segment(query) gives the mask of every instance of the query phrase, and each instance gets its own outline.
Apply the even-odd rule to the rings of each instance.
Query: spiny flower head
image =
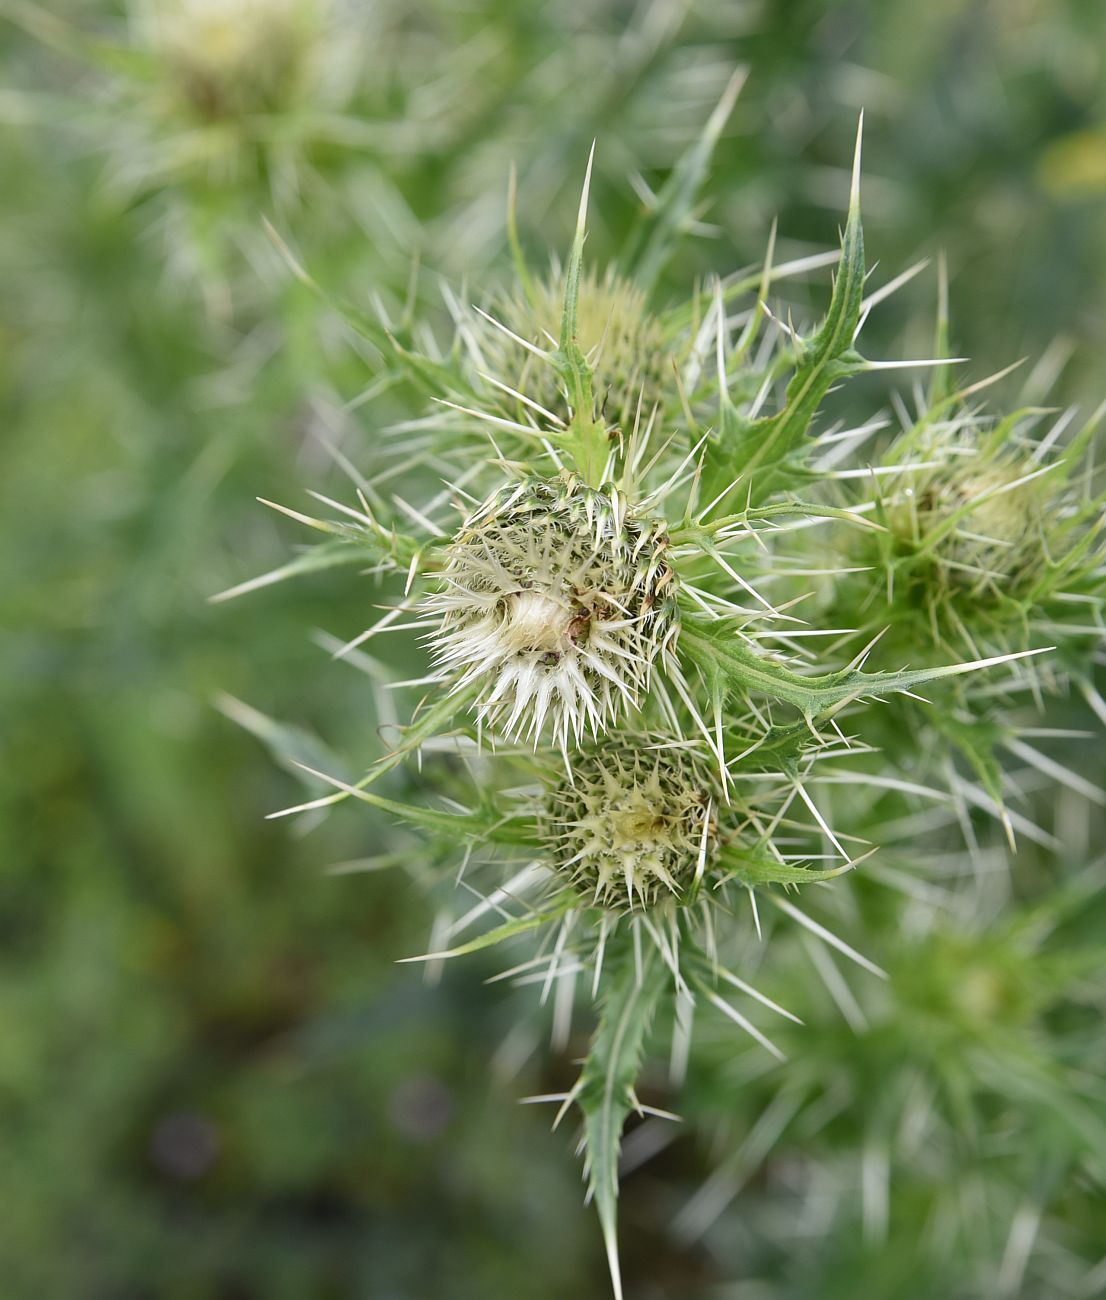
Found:
[[[908,490],[901,504],[888,512],[888,524],[902,553],[928,556],[931,577],[955,597],[969,594],[976,600],[1014,596],[1031,584],[1049,562],[1048,528],[1050,506],[1054,506],[1052,486],[1027,459],[1005,458],[978,464],[971,459],[954,460],[927,474]]]
[[[654,665],[668,656],[678,636],[677,580],[667,558],[667,531],[663,520],[633,515],[616,487],[589,488],[571,476],[558,479],[529,478],[496,491],[465,522],[446,551],[439,589],[426,603],[442,620],[431,638],[438,664],[457,673],[456,689],[476,685],[479,715],[510,735],[540,736],[547,718],[562,749],[587,731],[597,735],[625,708],[635,708],[648,687]]]
[[[575,339],[591,370],[597,414],[623,429],[632,426],[639,402],[645,415],[674,394],[674,367],[679,351],[660,319],[650,312],[643,290],[611,269],[602,274],[593,266],[580,277]],[[556,368],[501,330],[490,326],[481,331],[481,344],[492,373],[566,423],[570,414],[564,383]],[[501,307],[499,315],[510,333],[543,350],[558,346],[565,293],[564,274],[556,269],[543,280],[528,283]]]
[[[997,419],[979,414],[955,394],[932,404],[888,446],[874,498],[862,507],[880,527],[848,538],[848,562],[855,567],[834,584],[834,603],[826,617],[873,634],[888,630],[879,647],[884,660],[930,663],[956,655],[982,656],[1046,645],[1056,648],[1068,671],[1080,664],[1095,641],[1101,641],[1102,539],[1106,518],[1101,491],[1094,486],[1089,453],[1100,411],[1065,446],[1055,447],[1076,412],[1064,412],[1043,435],[1034,431],[1044,412],[1031,407]],[[1035,665],[1022,680],[1028,683],[1056,665]]]
[[[574,764],[572,775],[548,791],[542,816],[542,840],[548,844],[554,870],[577,890],[584,903],[617,912],[651,908],[668,899],[682,904],[691,900],[716,847],[718,798],[708,766],[686,747],[655,747],[623,739],[583,753]]]

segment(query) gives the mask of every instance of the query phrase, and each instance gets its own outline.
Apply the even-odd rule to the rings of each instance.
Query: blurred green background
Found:
[[[208,596],[285,561],[300,535],[256,503],[256,496],[302,505],[302,490],[340,480],[330,445],[371,471],[376,428],[412,412],[394,392],[352,417],[344,404],[372,383],[372,364],[283,272],[260,222],[267,214],[321,280],[367,306],[375,293],[397,311],[417,258],[416,294],[432,320],[443,313],[436,277],[475,297],[508,277],[502,218],[509,165],[517,163],[522,236],[537,260],[566,244],[589,141],[599,138],[589,254],[600,261],[617,248],[639,204],[630,173],[658,185],[740,64],[749,74],[715,157],[703,219],[716,230],[690,240],[660,293],[760,257],[775,216],[784,252],[832,247],[843,209],[857,112],[866,109],[864,201],[868,249],[882,279],[943,249],[950,265],[954,344],[978,378],[1020,357],[1049,358],[1056,401],[1098,401],[1106,339],[1106,7],[1098,0],[887,0],[520,4],[449,0],[336,8],[332,17],[352,67],[343,115],[363,127],[313,142],[299,195],[283,200],[264,171],[222,177],[152,166],[140,183],[117,183],[129,159],[163,156],[178,125],[164,118],[158,65],[144,56],[133,9],[72,1],[40,8],[3,2],[0,390],[4,434],[0,497],[0,937],[0,1296],[94,1300],[475,1300],[605,1296],[606,1275],[569,1141],[517,1097],[555,1088],[572,1066],[512,1032],[514,994],[480,982],[495,966],[474,960],[430,984],[395,959],[423,949],[429,920],[416,841],[351,810],[309,827],[264,819],[303,789],[215,706],[224,693],[312,727],[357,761],[376,753],[380,694],[371,680],[320,650],[316,630],[346,639],[366,624],[339,570],[211,606]],[[625,1185],[625,1264],[633,1297],[952,1294],[868,1264],[841,1241],[832,1258],[854,1287],[789,1270],[786,1223],[755,1266],[667,1231],[677,1202],[710,1174],[711,1151],[683,1138]],[[931,271],[876,314],[866,335],[872,356],[927,347],[936,293]],[[329,867],[391,853],[408,871],[329,871]]]

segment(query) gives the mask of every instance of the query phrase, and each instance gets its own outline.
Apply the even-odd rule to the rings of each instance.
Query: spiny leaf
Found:
[[[455,692],[448,692],[441,696],[404,730],[400,743],[385,757],[377,761],[357,783],[322,798],[288,808],[270,816],[283,817],[339,803],[362,792],[400,764],[405,757],[425,741],[444,732],[454,718],[479,692],[478,682]]]
[[[753,692],[791,704],[810,722],[827,718],[849,702],[865,696],[878,696],[909,690],[931,681],[958,675],[1046,652],[1050,647],[935,668],[870,673],[851,668],[819,676],[804,676],[749,649],[733,628],[722,621],[709,623],[684,617],[679,644],[698,667],[714,700],[721,702],[734,692]]]
[[[451,813],[404,803],[374,794],[293,759],[296,767],[355,798],[421,827],[441,833],[454,840],[458,837],[514,845],[538,845],[538,840],[533,819],[517,818],[507,820],[489,805],[481,809],[463,813]]]
[[[703,547],[710,541],[713,545],[717,534],[726,529],[756,521],[795,516],[806,519],[837,519],[864,530],[880,532],[885,530],[882,525],[856,511],[792,497],[786,500],[714,518],[707,522],[693,522],[689,520],[670,530],[669,537],[673,545],[693,544]]]
[[[365,550],[350,544],[350,538],[340,541],[334,541],[309,548],[290,561],[273,570],[240,583],[209,598],[209,603],[220,603],[261,588],[301,575],[354,564],[365,564],[372,557],[366,555]]]
[[[835,383],[863,368],[863,358],[853,349],[853,339],[860,319],[865,273],[864,247],[859,205],[860,134],[858,130],[850,207],[842,240],[841,255],[827,316],[818,332],[811,340],[800,340],[795,368],[786,392],[784,406],[778,413],[751,422],[738,420],[732,410],[718,436],[708,447],[703,477],[702,499],[710,500],[731,483],[737,484],[732,491],[759,502],[783,485],[794,482],[794,476],[783,472],[783,464],[802,450],[813,419],[826,393]],[[732,493],[725,493],[717,507],[723,510]]]
[[[946,707],[928,711],[934,725],[965,757],[991,799],[1001,808],[1005,801],[1002,765],[996,755],[998,745],[1008,730],[986,719],[977,717],[965,718],[957,716]]]
[[[228,718],[252,734],[265,745],[278,763],[301,778],[305,772],[313,776],[319,776],[318,769],[342,770],[338,760],[324,743],[304,728],[280,722],[228,694],[219,694],[214,701],[215,707]]]
[[[590,1190],[599,1216],[616,1300],[623,1300],[617,1242],[618,1166],[623,1123],[635,1105],[634,1091],[647,1034],[659,996],[665,984],[665,972],[652,945],[647,945],[638,966],[631,948],[621,950],[618,968],[610,981],[597,1028],[577,1086],[576,1099],[584,1117],[587,1170]]]
[[[524,254],[518,229],[517,210],[517,169],[512,161],[509,173],[507,209],[507,237],[516,277],[526,299],[532,306],[536,299],[535,286]]]
[[[799,885],[831,880],[852,869],[855,863],[847,862],[831,869],[816,869],[788,863],[744,852],[731,846],[726,848],[720,856],[720,863],[725,871],[724,879],[731,880],[750,886],[772,884]]]
[[[739,67],[732,76],[720,100],[699,136],[681,157],[657,196],[655,205],[647,212],[627,241],[627,249],[622,258],[627,273],[646,293],[652,289],[672,254],[679,238],[692,215],[716,145],[748,74],[748,68]]]
[[[436,544],[433,540],[425,543],[380,524],[367,513],[368,507],[362,512],[353,512],[359,522],[323,520],[286,506],[258,498],[265,505],[315,530],[333,537],[334,541],[315,547],[277,569],[237,585],[210,598],[210,603],[218,603],[302,573],[314,572],[346,564],[386,561],[413,572]]]
[[[396,767],[409,753],[427,740],[441,733],[478,693],[481,684],[475,683],[464,688],[441,695],[405,728],[400,742],[389,755],[378,761],[357,785],[358,790],[362,790]]]
[[[565,283],[559,345],[550,358],[567,389],[573,419],[558,438],[572,457],[583,480],[592,487],[599,487],[608,456],[608,440],[604,424],[595,418],[592,372],[578,341],[578,310],[583,248],[585,238],[587,206],[595,147],[593,143],[582,191],[575,234],[565,273]]]
[[[338,316],[355,332],[372,344],[385,359],[392,358],[398,373],[427,395],[438,397],[460,395],[470,399],[476,396],[458,368],[435,361],[418,348],[408,346],[393,329],[374,319],[353,304],[328,292],[309,273],[271,223],[266,220],[265,224],[268,234],[296,279]]]
[[[325,745],[306,729],[278,721],[225,693],[216,698],[215,705],[226,716],[262,741],[280,764],[300,777],[307,776],[372,806],[425,829],[439,833],[455,841],[467,838],[515,846],[537,844],[533,818],[523,817],[506,818],[489,803],[471,812],[455,813],[412,805],[371,793],[332,773],[341,769],[337,759]]]

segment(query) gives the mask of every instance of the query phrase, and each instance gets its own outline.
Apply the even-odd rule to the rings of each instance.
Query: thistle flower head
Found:
[[[1076,413],[1067,410],[1043,434],[1036,429],[1046,412],[1032,407],[997,419],[949,398],[904,428],[885,453],[883,471],[874,499],[865,506],[880,527],[851,535],[846,554],[856,576],[842,570],[827,618],[880,636],[880,652],[886,662],[935,663],[953,656],[1021,655],[1044,644],[1056,648],[1078,675],[1090,643],[1101,639],[1097,619],[1070,618],[1073,605],[1096,606],[1102,579],[1102,492],[1094,483],[1089,452],[1099,416],[1095,415],[1064,445],[1059,440]],[[1040,663],[1015,670],[1023,685],[1055,677],[1056,665]],[[982,701],[990,693],[965,685],[954,693]]]
[[[562,749],[586,730],[598,734],[625,708],[634,708],[648,687],[654,664],[671,650],[679,631],[675,575],[667,560],[667,533],[663,520],[632,515],[624,498],[616,488],[590,489],[569,478],[557,480],[530,479],[497,491],[467,519],[447,550],[439,590],[427,604],[442,619],[432,638],[438,664],[458,673],[457,689],[476,684],[479,715],[511,735],[539,736],[547,718]]]
[[[904,503],[889,512],[888,522],[900,547],[908,551],[923,551],[930,557],[943,585],[953,595],[970,591],[974,599],[1016,594],[1039,574],[1048,561],[1048,513],[1052,489],[1048,480],[1035,475],[1032,463],[1009,458],[978,464],[958,459],[933,471],[917,483]]]
[[[186,0],[158,21],[153,40],[166,69],[167,82],[185,113],[207,124],[280,110],[295,103],[305,87],[322,27],[323,7],[321,0]]]
[[[715,784],[706,765],[685,747],[647,747],[629,740],[586,752],[575,762],[572,775],[547,792],[542,818],[543,841],[548,844],[554,871],[580,894],[584,903],[616,912],[650,908],[665,900],[688,903],[713,853],[717,837]]]
[[[604,418],[623,427],[631,426],[639,401],[646,414],[671,390],[673,347],[660,320],[649,311],[643,290],[609,269],[603,274],[592,267],[581,275],[577,308],[577,343],[592,370],[592,383],[597,405]],[[486,344],[492,372],[560,419],[568,419],[569,413],[563,382],[555,367],[499,330],[488,328]],[[501,308],[502,321],[513,334],[544,350],[557,345],[560,335],[565,290],[563,273],[557,271],[529,286],[529,294],[518,293]]]

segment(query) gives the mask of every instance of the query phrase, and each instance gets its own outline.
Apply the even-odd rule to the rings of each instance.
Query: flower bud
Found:
[[[601,277],[593,268],[581,277],[577,310],[577,342],[593,371],[593,388],[598,409],[594,414],[623,428],[632,427],[639,401],[645,418],[673,384],[671,351],[661,322],[649,312],[643,291],[610,271]],[[566,422],[570,416],[562,381],[554,366],[490,326],[485,346],[489,366],[495,376]],[[531,301],[519,294],[501,308],[503,323],[515,334],[543,349],[555,348],[559,339],[564,295],[564,279],[558,273],[534,285]]]
[[[706,765],[686,748],[651,747],[647,736],[614,739],[575,758],[572,774],[547,793],[542,816],[544,835],[556,873],[578,892],[583,904],[618,912],[652,908],[663,901],[690,902],[703,873],[713,856],[717,839],[715,784]]]

